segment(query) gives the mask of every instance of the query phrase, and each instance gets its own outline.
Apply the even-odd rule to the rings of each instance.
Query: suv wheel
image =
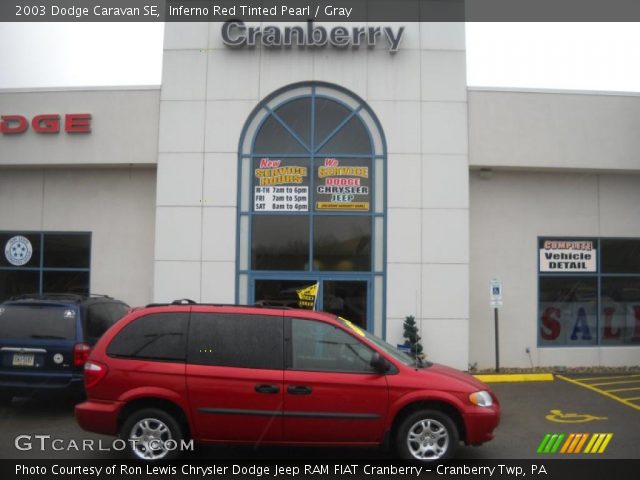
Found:
[[[399,428],[397,441],[398,451],[402,458],[427,462],[436,461],[451,458],[458,444],[459,436],[456,426],[449,416],[437,410],[422,410],[412,414],[403,421]]]
[[[130,415],[124,423],[120,431],[120,436],[127,444],[127,450],[133,458],[148,461],[153,461],[172,458],[176,457],[178,452],[177,447],[183,437],[182,431],[177,421],[164,410],[150,408],[137,411]]]

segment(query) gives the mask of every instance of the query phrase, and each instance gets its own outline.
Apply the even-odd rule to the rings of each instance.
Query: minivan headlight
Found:
[[[493,405],[493,401],[491,395],[486,391],[479,391],[473,393],[469,395],[469,399],[472,404],[482,407],[489,407]]]

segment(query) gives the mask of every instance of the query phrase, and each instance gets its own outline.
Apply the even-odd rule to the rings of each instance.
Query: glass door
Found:
[[[369,319],[370,280],[364,276],[359,278],[353,277],[343,279],[310,277],[302,278],[255,278],[253,286],[253,303],[267,306],[323,310],[345,318],[366,329],[370,328]]]

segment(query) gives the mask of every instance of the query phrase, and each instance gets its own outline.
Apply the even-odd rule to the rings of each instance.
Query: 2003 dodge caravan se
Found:
[[[467,374],[436,364],[421,364],[370,333],[342,318],[323,312],[256,307],[201,305],[177,301],[170,305],[154,305],[135,310],[109,330],[95,346],[85,366],[86,401],[76,406],[76,419],[85,430],[122,437],[134,457],[147,460],[168,459],[177,453],[167,442],[190,438],[201,443],[371,446],[393,444],[403,458],[431,461],[452,457],[459,442],[476,445],[491,440],[501,414],[498,400],[488,387]]]

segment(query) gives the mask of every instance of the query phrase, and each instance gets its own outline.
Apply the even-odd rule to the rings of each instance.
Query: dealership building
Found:
[[[109,294],[134,305],[188,298],[198,302],[311,306],[339,314],[396,344],[403,343],[403,320],[412,314],[418,321],[427,358],[462,369],[494,367],[494,307],[499,312],[501,366],[638,366],[640,357],[640,95],[636,94],[467,88],[464,23],[264,24],[236,23],[166,23],[161,86],[0,91],[0,299],[27,292],[91,292]],[[308,293],[317,285],[315,301]]]

